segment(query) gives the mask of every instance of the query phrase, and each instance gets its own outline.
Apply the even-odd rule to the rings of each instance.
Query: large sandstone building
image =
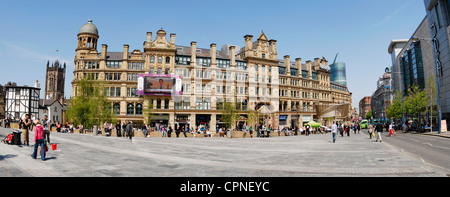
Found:
[[[157,31],[156,36],[151,32],[147,32],[147,36],[142,49],[130,50],[129,45],[123,44],[123,52],[109,52],[106,44],[101,45],[101,51],[97,52],[99,36],[97,27],[89,20],[88,24],[83,25],[78,34],[78,42],[76,50],[74,77],[72,84],[72,95],[77,96],[77,81],[83,78],[99,81],[106,82],[105,93],[111,102],[111,108],[119,120],[131,120],[136,124],[144,123],[144,112],[148,107],[152,108],[153,115],[149,123],[153,125],[163,124],[173,126],[178,125],[196,128],[200,125],[206,125],[213,133],[222,123],[223,107],[225,102],[234,102],[241,115],[237,124],[238,129],[242,127],[247,119],[249,111],[259,111],[265,121],[264,124],[277,128],[299,126],[312,120],[330,125],[332,120],[337,119],[346,121],[350,120],[351,94],[346,86],[336,83],[330,82],[330,73],[327,59],[319,58],[303,63],[301,58],[297,58],[293,62],[288,54],[280,60],[277,51],[277,41],[267,37],[263,31],[255,41],[252,35],[244,35],[244,47],[226,45],[218,51],[216,43],[210,44],[210,48],[199,48],[194,40],[189,46],[180,46],[175,43],[176,34],[167,35],[163,29]],[[137,84],[138,74],[166,74],[182,76],[182,96],[142,96],[137,94]]]

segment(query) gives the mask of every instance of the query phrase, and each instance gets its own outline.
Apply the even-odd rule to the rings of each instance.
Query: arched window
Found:
[[[161,109],[161,99],[158,98],[157,100],[157,104],[156,108],[159,109]]]
[[[203,109],[206,110],[210,110],[211,108],[211,99],[209,98],[205,98],[204,101]]]
[[[142,109],[142,104],[136,104],[135,113],[137,115],[142,115],[143,107]]]
[[[130,102],[127,106],[127,115],[134,115],[134,105],[131,103]]]
[[[153,56],[150,57],[150,62],[153,63],[155,62],[155,57]]]
[[[158,58],[158,63],[162,63],[163,59],[160,55]]]
[[[165,99],[165,105],[164,109],[169,109],[169,99]]]
[[[170,63],[170,57],[166,57],[166,63]]]
[[[120,113],[120,104],[119,103],[115,103],[113,106],[113,113],[117,115],[121,114]]]

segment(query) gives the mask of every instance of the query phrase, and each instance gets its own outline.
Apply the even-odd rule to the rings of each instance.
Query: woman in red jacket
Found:
[[[37,155],[37,150],[40,145],[41,149],[41,158],[44,162],[45,158],[45,147],[44,132],[43,127],[40,123],[39,118],[35,123],[36,125],[35,130],[35,134],[34,141],[35,139],[34,151],[32,155],[30,156],[34,159],[36,159]]]

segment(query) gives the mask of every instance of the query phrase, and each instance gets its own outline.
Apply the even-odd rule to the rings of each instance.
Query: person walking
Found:
[[[350,137],[351,127],[349,125],[345,125],[344,128],[345,128],[345,132],[346,132],[348,137]]]
[[[332,135],[333,143],[335,143],[337,134],[337,126],[334,120],[333,122],[333,126],[332,124],[331,131]]]
[[[130,121],[125,122],[127,123],[126,126],[127,135],[129,136],[131,142],[132,140],[133,134],[133,130],[132,125]]]
[[[44,139],[46,139],[47,143],[51,144],[49,143],[51,143],[50,140],[50,132],[48,124],[49,124],[48,120],[47,115],[44,115],[43,119],[41,124],[42,124],[44,131]]]
[[[307,123],[305,127],[306,135],[307,136],[309,136],[310,132],[310,125],[308,124]]]
[[[393,127],[392,122],[391,125],[390,123],[388,127],[389,131],[389,137],[392,137],[393,131]]]
[[[372,134],[373,136],[374,129],[372,124],[369,124],[368,128],[369,138],[370,139],[372,139]]]
[[[173,128],[169,125],[167,132],[167,133],[166,137],[171,138],[171,133],[173,132]]]
[[[382,142],[381,134],[383,131],[383,127],[382,123],[377,123],[376,128],[375,128],[377,132],[377,137],[376,141],[378,142],[378,141]]]
[[[344,129],[342,123],[338,123],[337,127],[340,133],[341,137],[344,137]]]
[[[185,138],[187,138],[187,130],[186,132],[185,127],[181,126],[183,127],[180,128],[182,133],[184,134]]]
[[[37,119],[35,123],[36,124],[35,131],[35,135],[34,140],[35,142],[33,154],[30,156],[34,159],[38,158],[37,157],[37,153],[38,147],[41,147],[41,157],[42,161],[45,161],[45,151],[46,153],[45,146],[44,131],[43,127],[40,123],[39,119]]]
[[[23,144],[27,146],[29,146],[29,130],[32,124],[31,119],[30,120],[28,113],[27,115],[26,113],[25,118],[23,121],[23,129],[24,135]]]
[[[179,137],[181,130],[179,125],[176,125],[175,128],[176,137],[179,138]]]

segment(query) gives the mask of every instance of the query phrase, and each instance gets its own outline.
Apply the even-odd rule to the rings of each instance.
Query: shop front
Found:
[[[190,115],[188,114],[184,114],[182,115],[175,115],[175,127],[176,129],[179,125],[180,128],[184,128],[188,130],[185,131],[190,131],[192,127],[193,130],[193,128],[190,124]]]
[[[289,127],[288,122],[287,124],[288,115],[279,115],[279,128],[280,130],[286,127]]]
[[[162,126],[168,128],[169,124],[170,115],[168,114],[154,114],[151,118],[150,126],[154,128],[155,128],[156,131],[160,131]]]

